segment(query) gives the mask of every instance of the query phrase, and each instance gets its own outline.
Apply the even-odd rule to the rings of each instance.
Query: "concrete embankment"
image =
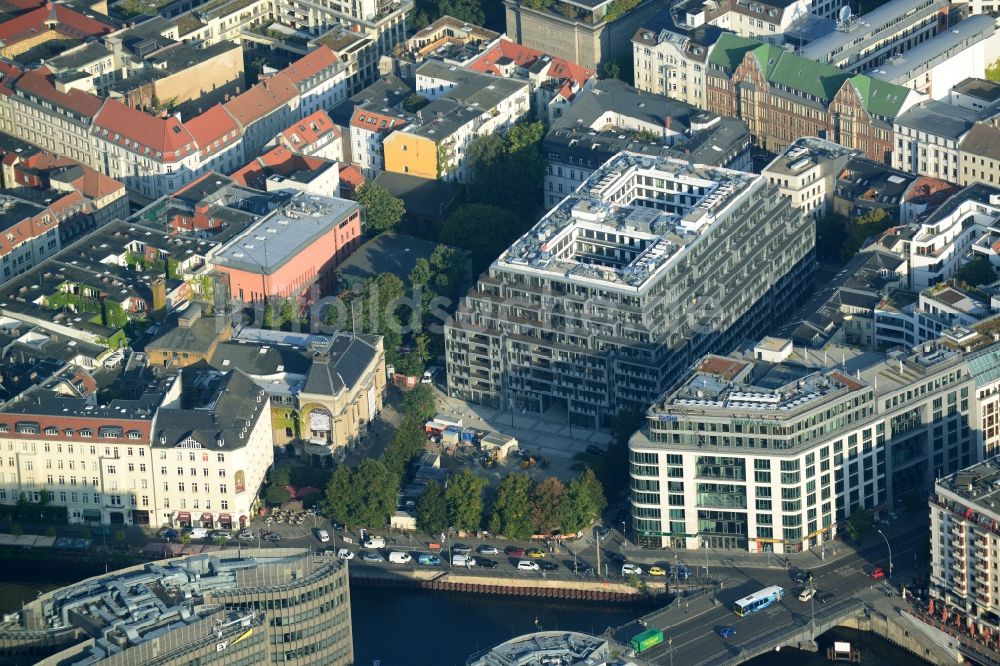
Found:
[[[873,633],[893,644],[933,664],[957,664],[963,661],[959,652],[954,648],[954,644],[947,635],[921,622],[904,611],[896,608],[893,613],[887,614],[869,606],[865,616],[850,619],[844,622],[842,626]]]
[[[619,602],[651,601],[654,597],[649,590],[639,590],[624,583],[595,580],[596,581],[490,576],[435,570],[389,570],[384,568],[351,566],[350,573],[352,583],[377,587],[396,587],[485,594],[576,600],[593,600]]]

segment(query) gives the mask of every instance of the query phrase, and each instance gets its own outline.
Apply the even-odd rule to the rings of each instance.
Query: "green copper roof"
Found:
[[[866,111],[871,114],[887,118],[894,118],[898,113],[910,90],[904,87],[868,77],[863,75],[857,75],[850,78],[850,82],[858,94]]]
[[[824,103],[829,103],[850,75],[836,67],[790,53],[776,47],[770,47],[776,61],[769,66],[768,79],[770,83],[784,86],[790,89],[814,96]]]
[[[723,33],[718,39],[709,56],[709,64],[718,66],[728,72],[734,71],[744,58],[745,53],[761,45],[759,41],[741,37],[731,33]]]

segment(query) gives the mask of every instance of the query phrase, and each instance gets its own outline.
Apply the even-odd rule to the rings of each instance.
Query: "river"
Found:
[[[352,586],[352,609],[356,664],[366,666],[379,659],[382,666],[462,666],[469,655],[515,636],[534,630],[536,618],[541,629],[569,629],[600,634],[606,627],[620,625],[644,611],[613,604],[569,603],[465,594]],[[861,648],[864,666],[926,666],[925,662],[871,635],[838,628],[820,637],[821,655],[788,650],[760,657],[748,663],[757,666],[829,666],[824,650],[835,640],[847,640]],[[0,611],[9,612],[43,592],[74,581],[71,575],[60,581],[51,574],[27,581],[10,582],[0,580]]]

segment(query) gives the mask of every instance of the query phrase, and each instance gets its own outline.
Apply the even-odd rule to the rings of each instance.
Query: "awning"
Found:
[[[203,513],[201,516],[200,520],[203,522],[213,522],[213,515],[210,513]]]
[[[178,512],[177,517],[178,521],[190,521],[191,519],[191,514],[188,512]]]
[[[221,524],[232,525],[232,518],[230,514],[226,513],[220,513],[218,520]]]

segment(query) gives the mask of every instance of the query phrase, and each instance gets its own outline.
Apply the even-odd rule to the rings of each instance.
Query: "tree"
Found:
[[[430,263],[426,258],[420,257],[416,262],[408,277],[411,287],[421,286],[426,287],[430,286],[430,283],[433,276]]]
[[[531,511],[531,523],[536,534],[552,534],[560,528],[561,522],[561,507],[565,486],[558,478],[553,476],[545,479],[536,485],[533,489],[530,497]]]
[[[612,426],[612,433],[616,444],[627,445],[632,435],[645,425],[645,414],[641,410],[635,409],[622,409],[615,415]]]
[[[410,462],[423,451],[426,441],[426,434],[424,428],[425,419],[412,415],[406,415],[394,434],[393,438],[383,454],[382,460],[387,469],[398,477],[402,476]]]
[[[459,19],[461,21],[468,22],[477,25],[483,25],[486,19],[483,7],[478,0],[438,0],[438,9],[439,15],[449,15]]]
[[[287,466],[283,466],[277,467],[277,466],[272,469],[270,476],[270,483],[273,485],[282,487],[287,486],[291,483],[291,469]]]
[[[437,406],[436,397],[433,390],[429,384],[418,384],[405,395],[402,406],[404,414],[413,416],[422,421],[426,421],[433,417],[437,412]]]
[[[185,532],[180,535],[179,540],[181,544],[185,545],[189,545],[193,540],[190,532]]]
[[[534,484],[529,476],[523,473],[510,473],[502,479],[498,487],[490,523],[490,531],[497,534],[501,534],[510,539],[522,540],[530,538],[532,534],[530,495],[533,489]]]
[[[867,213],[851,221],[848,236],[841,250],[841,257],[845,262],[855,255],[861,248],[866,240],[881,233],[886,230],[892,225],[892,221],[884,209],[874,208]]]
[[[484,507],[483,494],[487,481],[470,470],[466,469],[451,479],[445,492],[445,496],[451,525],[460,531],[477,531],[481,525]]]
[[[264,308],[262,318],[262,328],[267,329],[273,329],[278,327],[276,320],[276,315],[274,307],[270,303],[266,303]]]
[[[214,541],[215,545],[217,545],[220,549],[227,545],[228,540],[225,536],[219,535],[221,536],[216,537]]]
[[[377,528],[383,527],[389,523],[390,515],[395,511],[400,480],[399,476],[390,472],[381,460],[367,458],[362,461],[352,475],[352,490],[355,494],[356,502],[357,524]]]
[[[55,538],[57,535],[56,529],[53,527],[49,527],[46,531],[46,536],[50,538]]]
[[[358,524],[355,508],[356,504],[351,469],[345,465],[341,464],[336,467],[327,484],[325,491],[324,511],[331,519],[353,527]]]
[[[847,527],[848,533],[852,540],[860,542],[865,535],[872,529],[872,517],[869,511],[863,507],[859,507],[852,512],[847,522]]]
[[[996,272],[988,258],[982,257],[976,257],[959,268],[955,275],[956,279],[964,283],[970,287],[977,287],[981,285],[993,283],[997,279]]]
[[[518,233],[520,221],[514,213],[492,205],[473,203],[463,205],[451,213],[443,222],[439,237],[442,243],[469,250],[473,253],[475,262],[479,266],[488,265],[505,249]]]
[[[265,503],[270,506],[279,506],[291,499],[291,495],[287,488],[275,485],[270,485],[265,492]]]
[[[405,212],[403,201],[393,195],[387,190],[371,181],[367,181],[359,187],[355,194],[355,199],[363,208],[365,212],[365,226],[367,231],[377,234],[394,229],[400,221]]]
[[[443,488],[439,482],[432,480],[427,483],[424,491],[417,502],[417,528],[423,532],[434,535],[443,532],[448,526],[448,508]]]
[[[279,314],[280,322],[279,326],[295,321],[297,308],[294,299],[284,299],[280,304],[280,309]]]
[[[622,75],[621,66],[616,60],[611,60],[603,65],[603,78],[608,79],[616,79],[621,80]]]
[[[407,376],[417,376],[422,375],[425,366],[419,355],[415,352],[409,352],[397,358],[395,364],[395,368],[398,373]]]
[[[466,284],[468,280],[468,272],[467,263],[461,252],[454,248],[440,243],[431,254],[430,264],[434,272],[432,286],[437,293],[450,298],[454,298],[465,291]]]
[[[605,507],[606,503],[601,485],[592,470],[588,468],[576,479],[570,482],[563,496],[562,505],[562,530],[564,534],[574,534],[585,528],[596,520]]]
[[[405,110],[410,113],[415,113],[426,105],[430,103],[429,99],[417,93],[413,93],[403,100],[402,105]]]

